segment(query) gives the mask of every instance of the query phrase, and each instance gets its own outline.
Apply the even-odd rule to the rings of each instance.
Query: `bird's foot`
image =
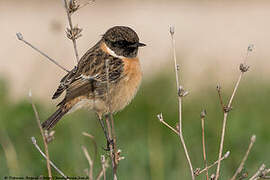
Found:
[[[110,147],[111,145],[113,150],[114,146],[114,140],[112,139],[107,139],[107,147],[103,149],[106,151],[110,151],[111,149]]]

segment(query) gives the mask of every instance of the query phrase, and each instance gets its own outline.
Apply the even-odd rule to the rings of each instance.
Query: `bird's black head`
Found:
[[[122,26],[116,26],[111,28],[104,34],[103,39],[106,44],[110,50],[111,50],[118,56],[122,56],[130,58],[133,58],[137,56],[138,48],[139,47],[145,46],[145,44],[139,42],[139,39],[137,34],[135,31],[128,27]]]

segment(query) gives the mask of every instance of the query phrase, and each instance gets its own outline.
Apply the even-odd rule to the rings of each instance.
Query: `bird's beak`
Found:
[[[137,44],[139,48],[140,47],[146,46],[146,44],[138,42],[140,43]]]
[[[133,47],[134,48],[146,46],[146,44],[138,42],[139,43],[137,43],[130,45],[129,46],[129,47]]]

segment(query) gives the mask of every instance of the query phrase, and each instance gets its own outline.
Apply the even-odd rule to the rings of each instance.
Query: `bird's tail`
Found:
[[[42,128],[48,130],[49,130],[55,126],[56,124],[63,116],[64,115],[69,111],[63,107],[60,107],[56,112],[49,117],[46,121],[42,123]]]

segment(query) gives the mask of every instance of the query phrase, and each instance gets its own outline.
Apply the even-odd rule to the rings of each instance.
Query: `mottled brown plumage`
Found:
[[[52,98],[55,99],[59,97],[65,90],[66,92],[65,98],[58,104],[59,108],[56,112],[43,123],[42,127],[48,130],[53,127],[60,120],[62,116],[79,108],[86,107],[93,110],[101,117],[109,112],[108,104],[110,104],[111,110],[114,113],[124,108],[133,98],[140,84],[142,75],[139,60],[137,57],[138,47],[145,45],[140,43],[137,34],[131,28],[122,26],[115,26],[107,31],[99,42],[93,47],[85,53],[78,63],[78,65],[66,75],[62,79],[58,88]],[[109,81],[109,94],[110,99],[108,101],[107,88],[106,60],[108,61]]]

